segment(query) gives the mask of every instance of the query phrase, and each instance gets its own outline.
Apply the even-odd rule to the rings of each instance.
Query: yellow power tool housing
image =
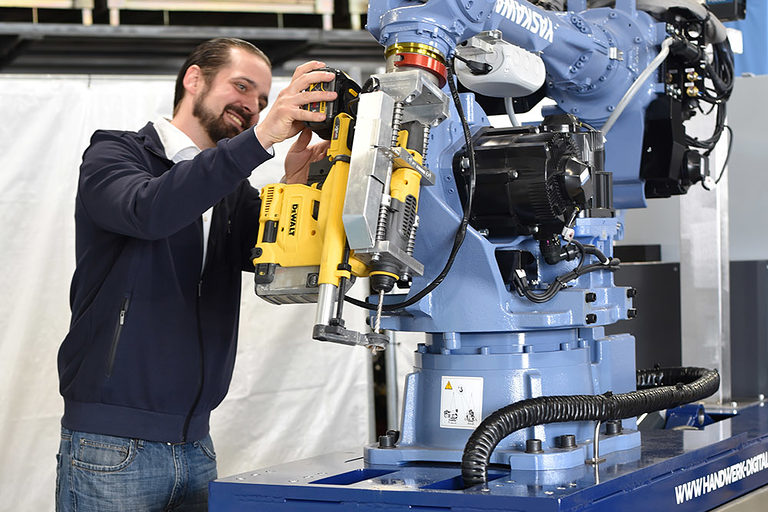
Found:
[[[319,284],[331,284],[338,287],[343,276],[346,283],[351,283],[353,276],[365,276],[368,272],[366,265],[350,254],[345,260],[346,239],[342,221],[342,212],[348,176],[352,119],[348,114],[340,114],[336,117],[328,155],[332,167],[322,185],[282,184],[269,184],[261,190],[262,203],[260,217],[260,227],[257,243],[252,252],[257,296],[276,304],[317,302]]]

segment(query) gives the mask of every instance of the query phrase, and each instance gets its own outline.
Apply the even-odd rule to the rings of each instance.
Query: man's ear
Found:
[[[201,90],[204,84],[204,77],[201,68],[196,64],[190,66],[186,71],[182,82],[186,92],[193,96],[196,95],[199,90]]]

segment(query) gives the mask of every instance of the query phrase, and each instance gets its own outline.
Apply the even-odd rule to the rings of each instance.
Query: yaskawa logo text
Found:
[[[553,24],[550,18],[542,15],[530,8],[517,2],[516,0],[497,0],[494,8],[495,12],[535,34],[551,43],[553,42]]]
[[[768,452],[764,452],[749,459],[737,463],[715,472],[677,486],[674,488],[676,503],[679,505],[736,482],[742,479],[764,470],[768,469]]]

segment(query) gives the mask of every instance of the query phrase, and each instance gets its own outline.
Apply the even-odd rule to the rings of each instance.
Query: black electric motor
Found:
[[[604,152],[601,133],[582,125],[574,116],[564,114],[546,117],[540,126],[497,129],[489,127],[478,132],[474,139],[476,170],[476,186],[470,223],[476,230],[484,230],[491,236],[532,235],[540,241],[550,239],[570,226],[578,213],[584,211],[587,216],[604,217],[613,215],[611,174],[603,170]],[[464,149],[454,156],[453,167],[457,182],[466,182],[468,160]],[[466,191],[459,187],[461,194],[466,195]]]

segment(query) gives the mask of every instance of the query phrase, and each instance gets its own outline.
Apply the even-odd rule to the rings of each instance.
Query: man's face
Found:
[[[271,85],[271,72],[265,61],[258,56],[235,47],[231,52],[230,64],[222,67],[194,100],[193,115],[197,118],[208,135],[214,143],[224,138],[230,138],[253,126],[258,122],[260,113],[267,105],[269,92]]]

